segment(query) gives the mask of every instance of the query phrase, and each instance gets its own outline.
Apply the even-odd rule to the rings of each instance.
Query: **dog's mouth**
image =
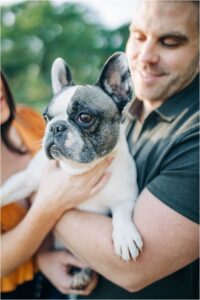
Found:
[[[46,150],[46,153],[49,159],[56,159],[62,156],[62,152],[61,151],[55,144],[51,144]]]

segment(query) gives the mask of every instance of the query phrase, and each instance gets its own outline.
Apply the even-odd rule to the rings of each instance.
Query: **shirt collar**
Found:
[[[199,75],[197,75],[190,85],[189,85],[181,91],[178,93],[174,95],[164,102],[161,106],[154,110],[154,112],[158,114],[162,119],[168,122],[172,121],[187,107],[194,104],[194,101],[198,101],[199,97]],[[137,117],[135,118],[139,118],[143,105],[142,101],[136,98],[131,104],[128,110],[131,115]]]

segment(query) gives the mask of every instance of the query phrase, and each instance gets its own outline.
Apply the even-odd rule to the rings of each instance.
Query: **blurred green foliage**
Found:
[[[128,37],[128,24],[112,31],[104,27],[98,20],[98,18],[93,11],[83,5],[71,3],[65,3],[59,6],[47,1],[27,1],[16,5],[1,7],[1,65],[9,81],[16,102],[24,103],[41,110],[52,97],[50,73],[52,63],[56,57],[62,57],[66,60],[72,71],[74,81],[80,84],[89,83],[96,83],[100,70],[108,57],[116,51],[124,51],[126,42]]]

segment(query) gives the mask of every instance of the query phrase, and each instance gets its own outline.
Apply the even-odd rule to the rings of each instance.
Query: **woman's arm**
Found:
[[[111,236],[112,234],[112,219],[104,216],[92,213],[73,210],[67,212],[57,224],[55,230],[57,234],[71,251],[88,263],[88,265],[96,271],[116,284],[132,292],[139,290],[156,281],[174,272],[195,260],[198,256],[198,225],[173,210],[164,204],[146,189],[139,197],[135,208],[134,217],[134,221],[144,241],[144,248],[142,252],[135,262],[133,261],[127,263],[118,258],[114,252]]]
[[[5,276],[12,272],[18,267],[30,259],[36,251],[49,231],[53,228],[57,220],[59,215],[49,214],[48,209],[46,212],[38,207],[36,207],[33,205],[23,220],[13,229],[1,235],[1,276]]]

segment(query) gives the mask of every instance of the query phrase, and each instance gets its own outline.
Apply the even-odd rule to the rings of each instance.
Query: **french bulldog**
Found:
[[[115,253],[124,260],[136,259],[143,247],[143,242],[140,235],[132,221],[133,211],[138,194],[135,163],[129,152],[125,135],[125,129],[121,121],[123,109],[131,99],[132,94],[131,79],[126,56],[123,52],[117,52],[107,60],[100,74],[98,81],[95,85],[75,85],[69,68],[62,58],[57,58],[52,65],[51,76],[54,96],[43,114],[47,123],[42,150],[37,153],[25,170],[14,175],[3,185],[1,193],[1,206],[25,198],[38,189],[43,167],[48,159],[58,160],[60,167],[70,174],[81,174],[88,171],[102,160],[109,156],[115,157],[109,168],[111,172],[111,177],[103,189],[79,206],[79,209],[105,214],[112,214],[113,231],[112,236]],[[74,275],[71,285],[73,289],[83,289],[89,284],[91,273],[88,268]]]

